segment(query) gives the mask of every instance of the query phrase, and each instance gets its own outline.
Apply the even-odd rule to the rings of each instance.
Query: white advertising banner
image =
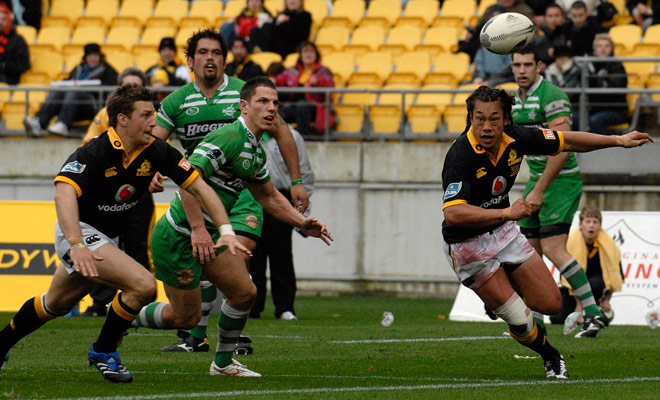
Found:
[[[613,238],[621,250],[621,263],[625,280],[621,291],[613,294],[611,302],[615,315],[612,325],[646,325],[646,314],[650,311],[660,308],[660,212],[603,212],[603,227]],[[449,316],[450,320],[461,321],[491,321],[485,314],[483,304],[475,293],[461,285]],[[549,260],[545,260],[558,283],[559,275],[556,269]],[[578,214],[577,212],[572,225],[572,229],[576,229],[578,225]]]

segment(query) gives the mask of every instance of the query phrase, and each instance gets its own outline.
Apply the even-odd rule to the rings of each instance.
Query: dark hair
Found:
[[[555,47],[554,53],[554,57],[555,59],[561,57],[573,57],[573,55],[572,51],[568,46],[563,45]]]
[[[471,125],[471,116],[474,110],[477,101],[486,102],[492,102],[499,101],[505,118],[511,124],[513,120],[511,113],[512,113],[512,108],[515,101],[513,96],[509,95],[505,90],[493,88],[483,85],[478,88],[466,99],[467,109],[467,124],[464,133],[468,131]]]
[[[587,10],[586,2],[579,0],[577,1],[576,1],[571,5],[570,9],[583,9]]]
[[[136,67],[126,67],[121,73],[118,78],[118,85],[121,86],[125,77],[130,76],[136,76],[140,78],[142,82],[142,86],[146,86],[147,84],[147,78],[144,72],[138,68]]]
[[[284,13],[293,11],[297,11],[297,9],[289,9],[287,5],[285,0],[285,10],[281,13]],[[299,0],[301,1],[300,8],[300,9],[304,11],[304,0]]]
[[[276,90],[276,86],[271,80],[264,76],[258,76],[247,81],[243,87],[240,94],[240,99],[245,100],[249,102],[255,93],[257,88],[262,86],[271,88]]]
[[[226,60],[227,54],[227,46],[219,32],[211,29],[206,29],[195,32],[188,40],[185,51],[186,57],[193,58],[196,52],[197,46],[200,39],[209,39],[214,40],[219,42],[224,60]]]
[[[123,86],[121,86],[111,93],[107,100],[106,106],[109,119],[109,125],[116,128],[117,122],[117,115],[122,114],[129,116],[134,110],[134,103],[138,101],[146,101],[150,102],[153,100],[154,96],[152,91],[145,87],[134,84],[130,84]]]
[[[565,14],[563,8],[556,3],[554,1],[546,6],[545,11],[547,12],[548,9],[553,8],[558,8],[563,16]]]
[[[521,49],[516,51],[511,55],[513,61],[513,56],[516,54],[526,55],[527,54],[531,54],[533,55],[533,59],[536,63],[537,62],[541,60],[540,53],[537,47],[534,43],[532,43]]]
[[[265,72],[266,76],[271,77],[276,76],[285,71],[285,66],[280,62],[272,62],[268,67]]]
[[[249,49],[248,42],[245,38],[238,36],[236,36],[229,45],[233,48],[234,44],[237,42],[241,42],[243,46],[247,48],[249,53]]]
[[[297,52],[300,56],[303,49],[303,48],[308,47],[312,47],[316,55],[316,63],[320,62],[321,60],[321,55],[315,43],[308,41],[302,41],[297,47]],[[301,58],[299,57],[297,62],[298,64],[302,64]]]

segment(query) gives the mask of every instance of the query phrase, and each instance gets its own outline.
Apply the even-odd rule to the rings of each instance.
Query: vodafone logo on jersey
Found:
[[[115,200],[118,202],[122,203],[127,201],[133,197],[136,191],[136,190],[133,186],[128,184],[123,184],[116,193],[115,196]]]
[[[492,189],[492,195],[494,196],[498,195],[502,193],[506,190],[507,184],[507,183],[506,179],[502,176],[498,176],[493,182]]]

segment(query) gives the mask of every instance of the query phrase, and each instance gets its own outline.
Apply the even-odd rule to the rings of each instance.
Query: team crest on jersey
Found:
[[[192,106],[194,107],[188,107],[185,113],[189,116],[193,116],[199,113],[199,109],[200,108]]]
[[[460,191],[462,187],[462,180],[461,182],[449,184],[445,192],[444,196],[444,200],[450,199],[451,198],[457,195]]]
[[[115,168],[114,166],[107,169],[106,168],[105,174],[104,172],[105,177],[111,177],[117,175],[116,166]]]
[[[244,160],[242,163],[243,168],[245,169],[249,169],[250,167],[250,161],[248,160]]]
[[[140,167],[137,171],[136,176],[149,176],[153,175],[153,172],[151,172],[151,164],[148,160],[144,160]]]
[[[194,278],[194,274],[192,270],[190,269],[181,269],[177,271],[176,278],[178,283],[185,286],[189,285],[193,282]]]
[[[190,163],[186,158],[182,158],[178,164],[178,166],[182,167],[183,169],[187,171],[191,168],[191,164]]]
[[[478,179],[486,175],[488,173],[485,171],[485,167],[481,167],[483,168],[479,168],[476,172],[476,175],[477,179]]]
[[[246,215],[245,221],[246,225],[251,228],[255,230],[258,226],[258,218],[256,215],[252,214],[251,214],[247,216]]]
[[[495,196],[500,194],[505,191],[506,187],[507,187],[507,183],[506,179],[502,176],[498,176],[493,182],[492,189],[492,195]]]
[[[515,149],[511,149],[509,153],[508,164],[508,166],[512,166],[512,165],[521,163],[522,162],[522,158],[520,157],[518,157],[517,152]]]
[[[235,112],[236,114],[236,110],[233,106],[229,106],[222,111],[225,116],[230,117],[234,116]]]
[[[222,153],[220,149],[211,149],[206,152],[206,157],[210,159],[219,159],[222,155]]]
[[[536,114],[534,110],[530,110],[532,111],[529,111],[528,116],[532,120],[536,118]]]
[[[67,172],[79,174],[83,172],[86,166],[86,164],[80,164],[77,160],[72,162],[68,163],[62,168],[61,172]]]
[[[118,190],[115,195],[115,200],[122,203],[127,201],[131,198],[133,197],[136,192],[136,188],[129,184],[123,184]]]
[[[541,131],[542,129],[545,138],[549,140],[554,140],[555,138],[554,132],[550,129],[548,129],[542,128]]]

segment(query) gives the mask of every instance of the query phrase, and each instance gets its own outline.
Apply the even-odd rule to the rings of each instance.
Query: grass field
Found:
[[[48,398],[142,399],[227,398],[270,399],[363,399],[379,398],[406,399],[618,399],[660,399],[660,331],[644,327],[613,326],[602,332],[597,339],[577,339],[562,334],[560,326],[549,326],[549,339],[565,356],[571,379],[567,381],[546,381],[541,359],[532,358],[535,354],[503,335],[505,324],[452,322],[447,319],[452,301],[446,300],[340,296],[336,297],[298,297],[296,305],[300,321],[278,321],[272,315],[272,308],[268,308],[260,320],[250,320],[245,331],[254,341],[255,354],[237,358],[265,376],[261,378],[210,377],[208,371],[213,355],[208,353],[164,354],[158,350],[177,339],[172,331],[139,330],[126,337],[120,349],[123,360],[135,377],[132,385],[107,384],[96,369],[87,365],[86,355],[104,320],[100,318],[61,318],[50,322],[18,344],[10,353],[10,361],[3,366],[0,382],[0,399]],[[391,327],[380,326],[380,317],[385,310],[392,311],[396,319]],[[215,346],[216,318],[212,316],[211,343]],[[0,323],[3,327],[12,315],[0,313]]]

